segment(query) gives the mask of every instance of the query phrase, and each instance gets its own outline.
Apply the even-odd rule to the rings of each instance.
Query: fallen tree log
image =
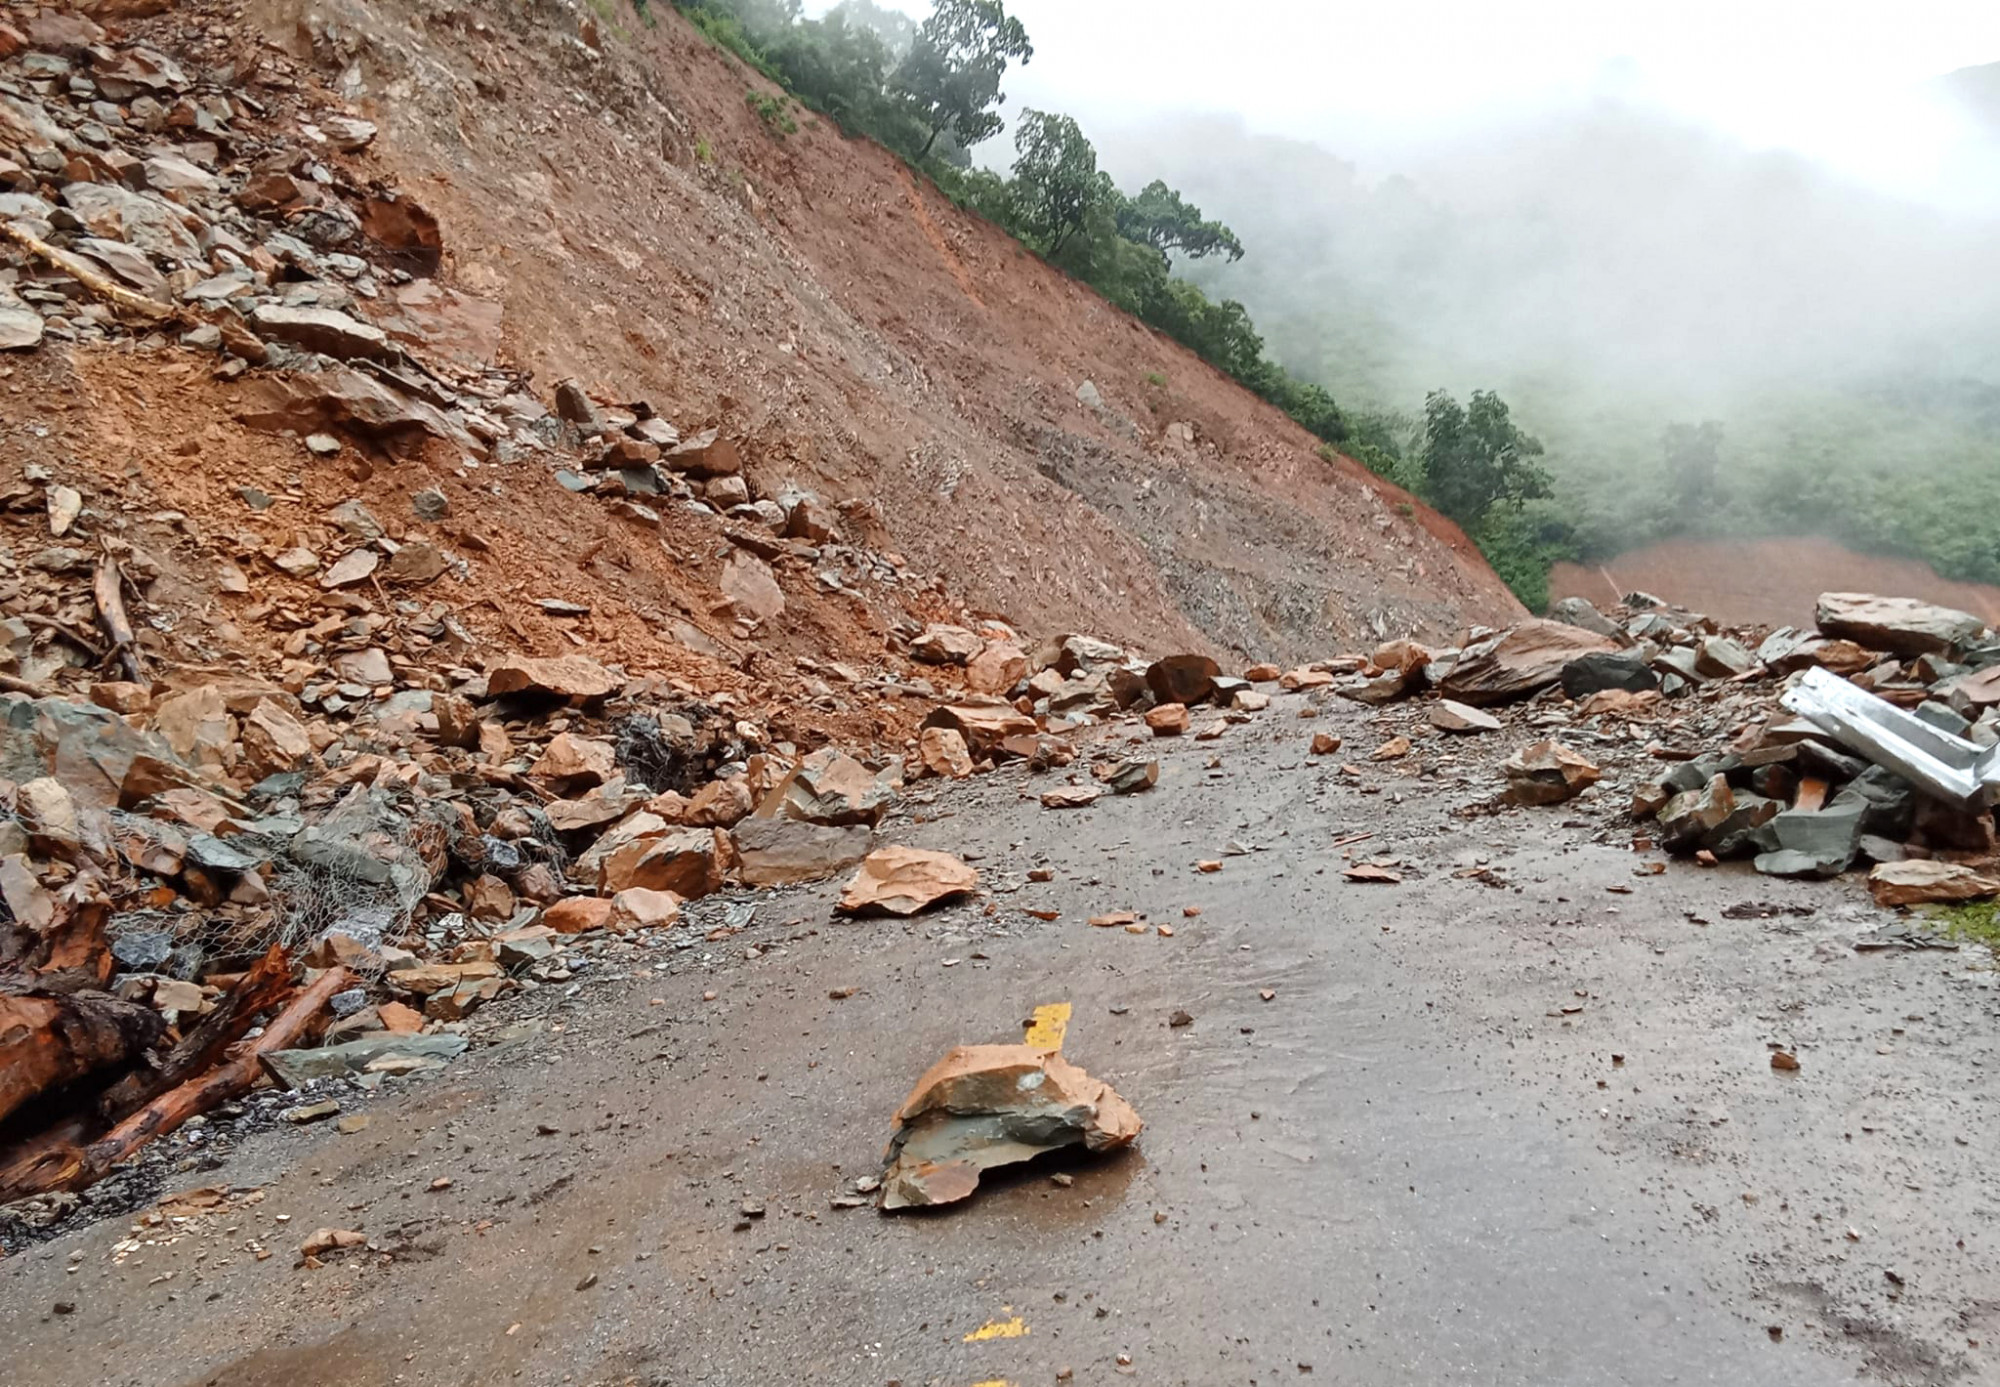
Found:
[[[0,993],[0,1122],[29,1103],[86,1077],[134,1063],[163,1036],[164,1022],[152,1008],[95,992],[78,992],[67,995],[43,996]]]
[[[280,1003],[292,989],[292,967],[283,949],[275,943],[209,1013],[151,1068],[128,1075],[107,1090],[95,1107],[105,1123],[115,1123],[160,1094],[221,1063],[227,1048],[241,1038],[258,1016]]]
[[[158,1098],[218,1072],[228,1048],[241,1039],[257,1017],[281,1003],[291,988],[291,965],[281,949],[274,945],[205,1019],[156,1061],[112,1084],[83,1110],[69,1112],[41,1131],[0,1154],[0,1203],[62,1188],[82,1188],[109,1170],[109,1165],[87,1175],[86,1152],[96,1142],[109,1139],[114,1127]],[[287,1029],[284,1013],[251,1051],[248,1082],[255,1082],[258,1050],[292,1044],[322,1005],[320,1000]],[[185,1121],[201,1107],[190,1107],[170,1126],[157,1126],[144,1136],[129,1133],[127,1151]],[[206,1104],[226,1101],[228,1093]],[[277,1039],[266,1046],[273,1031]]]
[[[101,623],[112,642],[112,653],[117,656],[130,680],[150,690],[151,685],[143,667],[133,628],[123,601],[124,577],[116,560],[107,555],[97,565],[93,580],[93,593]]]
[[[259,1037],[222,1064],[158,1096],[83,1150],[74,1170],[67,1172],[61,1187],[74,1190],[100,1180],[113,1166],[143,1145],[178,1128],[188,1120],[247,1092],[262,1074],[261,1053],[295,1047],[334,995],[352,984],[346,969],[338,967],[327,970],[287,1006]],[[0,1202],[19,1197],[0,1183]]]

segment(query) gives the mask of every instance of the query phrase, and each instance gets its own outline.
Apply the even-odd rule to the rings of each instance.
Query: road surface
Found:
[[[1887,921],[1854,882],[1796,885],[1678,862],[1647,876],[1615,814],[1642,766],[1619,761],[1591,798],[1564,808],[1472,814],[1522,727],[1374,765],[1365,754],[1412,717],[1335,703],[1309,722],[1289,696],[1216,742],[1147,743],[1164,767],[1155,791],[1049,812],[1033,798],[1051,782],[1011,768],[963,785],[917,787],[886,834],[973,860],[987,894],[912,921],[834,922],[836,885],[706,900],[673,935],[605,954],[572,983],[494,1004],[476,1027],[515,1041],[473,1051],[441,1075],[342,1097],[365,1131],[274,1125],[231,1139],[226,1121],[154,1158],[188,1157],[162,1186],[233,1185],[223,1213],[133,1235],[130,1215],[81,1226],[0,1262],[0,1328],[11,1382],[57,1384],[645,1384],[1348,1383],[1373,1387],[2000,1382],[2000,1269],[1991,1189],[1998,996],[1984,950],[1856,952],[1852,944]],[[917,1075],[954,1043],[1014,1040],[1038,1004],[1070,1004],[1065,1054],[1121,1091],[1149,1124],[1133,1151],[995,1178],[967,1205],[913,1218],[833,1205],[878,1164],[891,1114]],[[377,1248],[297,1267],[298,1241],[319,1226],[364,1230]],[[1341,869],[1369,856],[1394,860],[1401,885],[1356,884]],[[1111,911],[1138,912],[1172,936],[1088,925]],[[1343,756],[1308,758],[1311,731],[1343,734]],[[1799,1055],[1795,1074],[1770,1068],[1774,1044]],[[708,941],[705,928],[750,917],[739,934]]]

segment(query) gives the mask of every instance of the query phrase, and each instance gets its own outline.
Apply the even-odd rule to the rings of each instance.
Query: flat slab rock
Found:
[[[572,655],[546,659],[514,657],[502,661],[489,672],[488,693],[496,697],[519,692],[575,700],[590,701],[607,698],[622,688],[624,681],[588,657]]]
[[[882,1208],[890,1211],[955,1203],[973,1194],[984,1171],[1073,1146],[1101,1153],[1131,1145],[1145,1126],[1135,1111],[1109,1086],[1058,1055],[1023,1045],[975,1045],[956,1047],[921,1077],[897,1114],[883,1183]]]
[[[1825,593],[1818,598],[1815,623],[1824,635],[1853,641],[1869,649],[1905,656],[1947,653],[1978,640],[1986,623],[1971,614],[1906,598],[1893,598],[1853,593]]]
[[[839,912],[852,915],[880,914],[910,916],[939,903],[971,893],[979,884],[976,870],[948,853],[892,845],[869,854],[839,900]]]
[[[1912,860],[1878,865],[1870,874],[1869,884],[1876,903],[1884,907],[1930,903],[1952,903],[1988,899],[2000,895],[2000,878],[1963,865],[1931,860]]]
[[[1496,639],[1471,648],[1438,687],[1446,697],[1477,707],[1525,698],[1560,681],[1566,665],[1591,652],[1614,652],[1618,647],[1612,641],[1582,629],[1555,621],[1531,620],[1518,625]]]

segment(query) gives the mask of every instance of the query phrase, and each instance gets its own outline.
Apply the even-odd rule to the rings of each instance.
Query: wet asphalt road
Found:
[[[831,922],[835,886],[702,903],[704,924],[754,902],[755,921],[729,940],[633,951],[563,998],[550,989],[481,1014],[484,1029],[539,1015],[542,1033],[350,1109],[374,1117],[363,1133],[284,1129],[248,1137],[221,1172],[183,1177],[263,1191],[169,1243],[112,1257],[130,1219],[78,1231],[0,1263],[0,1329],[10,1380],[43,1384],[948,1384],[1091,1382],[1607,1387],[1611,1385],[2000,1382],[2000,1267],[1990,1182],[1999,995],[1984,951],[1857,953],[1851,943],[1886,922],[1855,883],[1789,884],[1679,864],[1645,877],[1614,819],[1639,763],[1614,762],[1599,795],[1565,809],[1455,815],[1498,788],[1494,766],[1525,733],[1448,743],[1422,739],[1409,762],[1377,767],[1365,752],[1411,719],[1337,704],[1309,723],[1288,698],[1216,743],[1154,743],[1165,771],[1155,792],[1052,813],[1031,797],[1052,782],[1012,770],[950,788],[920,787],[886,835],[973,859],[989,894],[914,921]],[[998,1179],[954,1211],[896,1219],[830,1202],[877,1165],[890,1114],[918,1074],[955,1042],[1015,1040],[1031,1010],[1070,1002],[1067,1056],[1116,1086],[1149,1123],[1134,1151]],[[387,1252],[295,1269],[296,1241],[320,1225],[363,1229]],[[1341,732],[1359,776],[1303,754],[1312,730]],[[1345,881],[1349,857],[1397,859],[1400,886]],[[1087,925],[1114,910],[1172,926],[1171,938]],[[1799,1073],[1770,1070],[1772,1044],[1797,1051]]]

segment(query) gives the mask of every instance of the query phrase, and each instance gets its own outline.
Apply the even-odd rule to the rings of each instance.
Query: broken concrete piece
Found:
[[[839,902],[838,911],[851,915],[874,914],[910,916],[941,902],[971,893],[979,884],[976,870],[947,853],[892,845],[869,853]]]
[[[938,1206],[964,1199],[975,1191],[984,1170],[1029,1160],[1047,1152],[1075,1147],[1101,1153],[1128,1146],[1144,1128],[1136,1112],[1108,1086],[1059,1056],[1019,1044],[956,1047],[921,1078],[896,1115],[897,1128],[889,1144],[881,1203],[885,1210]]]
[[[1571,799],[1602,778],[1597,766],[1568,748],[1554,741],[1543,741],[1533,744],[1510,757],[1502,765],[1510,786],[1506,795],[1510,802],[1521,805],[1551,805]]]

